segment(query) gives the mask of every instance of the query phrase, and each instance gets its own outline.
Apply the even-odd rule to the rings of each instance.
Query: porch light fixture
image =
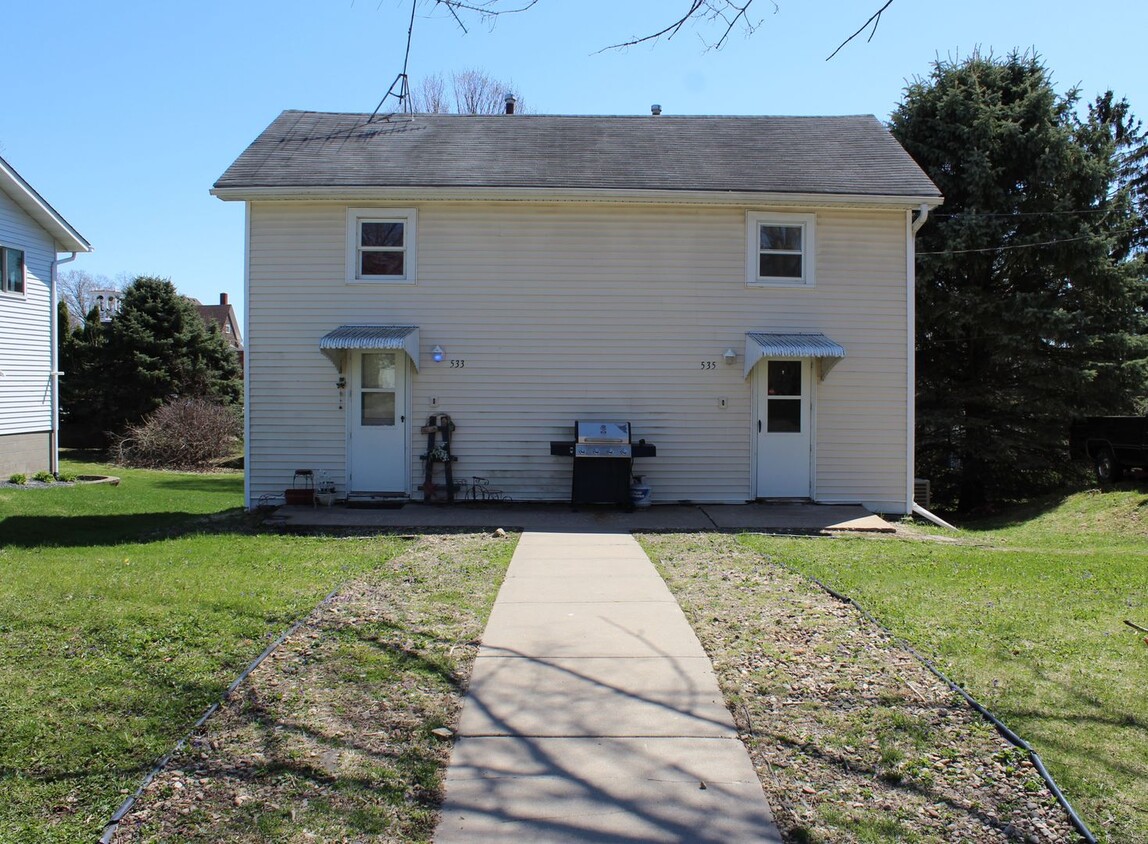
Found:
[[[722,357],[727,365],[732,365],[736,362],[737,356],[735,351],[731,346],[723,352]]]
[[[444,351],[442,347],[436,344],[431,351],[433,361],[440,364],[444,358]]]

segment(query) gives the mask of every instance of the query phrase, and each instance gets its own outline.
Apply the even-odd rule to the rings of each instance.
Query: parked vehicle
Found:
[[[1074,422],[1070,429],[1070,456],[1076,459],[1087,459],[1093,463],[1098,481],[1102,484],[1108,484],[1118,481],[1128,469],[1148,469],[1148,417],[1114,417],[1092,417]]]

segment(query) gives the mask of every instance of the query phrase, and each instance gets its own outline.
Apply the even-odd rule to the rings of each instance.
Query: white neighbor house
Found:
[[[73,259],[76,253],[92,251],[89,243],[61,216],[3,159],[0,157],[0,481],[15,473],[30,475],[40,471],[58,471],[58,371],[57,362],[55,288],[57,266]],[[71,257],[59,259],[60,253],[71,253]]]
[[[214,185],[214,196],[246,202],[247,496],[249,507],[290,487],[296,468],[324,471],[337,481],[340,494],[385,493],[420,499],[428,415],[451,414],[456,478],[482,476],[518,501],[570,499],[572,459],[550,454],[550,442],[573,440],[575,419],[620,420],[657,449],[657,457],[635,458],[635,468],[652,486],[654,501],[731,502],[775,498],[858,503],[879,511],[904,514],[912,507],[914,394],[914,231],[941,199],[936,187],[874,117],[613,117],[408,115],[377,116],[286,111],[267,128]]]

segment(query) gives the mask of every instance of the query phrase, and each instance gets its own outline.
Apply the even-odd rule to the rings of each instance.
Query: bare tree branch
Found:
[[[505,97],[508,92],[508,86],[492,78],[480,70],[472,69],[452,74],[452,84],[456,112],[460,114],[498,114],[503,112],[505,107]]]
[[[687,4],[683,13],[665,26],[649,34],[637,36],[602,48],[597,53],[628,48],[640,44],[672,39],[689,21],[717,23],[721,33],[715,42],[705,44],[707,49],[720,50],[728,41],[731,34],[739,25],[747,37],[753,35],[762,24],[762,20],[752,20],[748,13],[756,0],[683,0]],[[537,4],[539,0],[517,0],[517,5],[503,7],[511,0],[432,0],[435,7],[445,7],[463,31],[468,31],[459,12],[475,13],[485,19],[491,19],[503,15],[525,12]],[[867,29],[872,28],[867,41],[872,41],[883,14],[894,0],[886,0],[882,6],[855,32],[843,41],[825,61],[831,60],[848,44]],[[765,0],[773,5],[774,15],[781,11],[777,0]]]
[[[725,29],[715,43],[707,43],[707,49],[720,50],[728,40],[730,34],[740,21],[747,36],[751,35],[760,27],[761,21],[751,21],[748,16],[748,11],[754,0],[690,0],[689,8],[681,17],[659,31],[602,48],[598,53],[616,49],[620,49],[658,40],[664,36],[668,40],[678,33],[687,22],[693,19],[715,21],[720,19],[725,25]],[[777,3],[773,2],[775,15],[779,9]]]
[[[436,73],[421,79],[417,85],[413,86],[411,91],[412,111],[419,113],[447,113],[451,110],[446,96],[445,83],[442,75]]]
[[[450,74],[449,83],[439,74],[433,74],[422,79],[412,87],[411,95],[413,110],[418,113],[496,114],[505,113],[506,95],[514,93],[513,83],[497,79],[478,69],[468,69]],[[522,99],[516,97],[516,113],[525,113],[525,105]]]
[[[113,280],[104,275],[93,275],[83,270],[68,270],[60,273],[57,282],[57,298],[66,303],[73,325],[83,324],[92,308],[97,304],[96,295],[110,291],[121,292],[131,280],[129,275],[121,273]]]
[[[893,0],[887,0],[883,6],[879,9],[855,32],[847,38],[827,57],[826,61],[830,60],[846,45],[853,40],[871,24],[873,25],[867,43],[872,40],[884,11],[892,4]]]
[[[514,8],[497,8],[503,0],[486,0],[470,2],[463,0],[434,0],[434,5],[446,7],[450,13],[463,31],[468,32],[458,13],[460,11],[467,11],[476,13],[484,18],[491,18],[506,14],[515,14],[530,10],[539,0],[522,0],[522,4]]]

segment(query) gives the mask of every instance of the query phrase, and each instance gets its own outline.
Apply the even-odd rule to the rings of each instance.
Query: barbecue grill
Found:
[[[629,422],[590,420],[577,420],[574,426],[575,442],[551,442],[551,454],[573,456],[571,504],[575,505],[584,504],[629,504],[632,459],[637,456],[655,456],[656,448],[642,440],[635,444],[631,442],[631,426]]]

